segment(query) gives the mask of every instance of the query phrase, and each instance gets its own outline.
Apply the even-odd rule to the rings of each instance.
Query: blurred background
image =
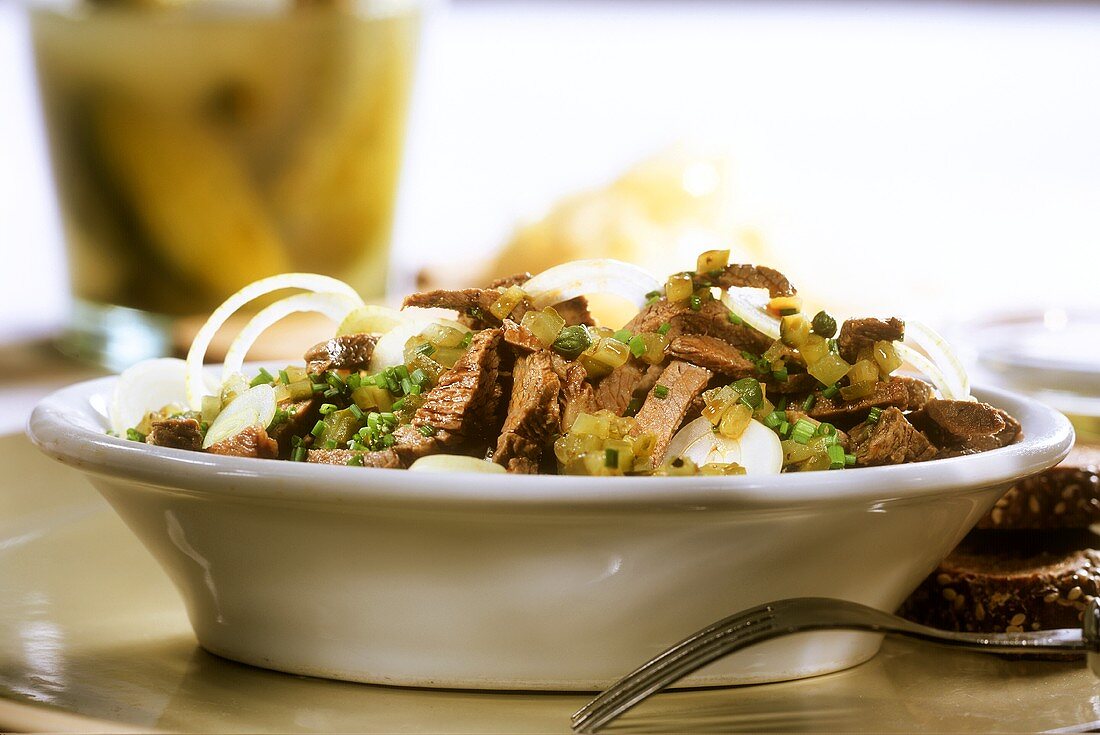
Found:
[[[420,283],[477,283],[490,273],[538,270],[557,259],[606,254],[640,261],[658,272],[691,267],[700,249],[732,246],[737,257],[776,265],[813,301],[845,314],[916,314],[950,331],[972,321],[1022,313],[1048,327],[1099,309],[1100,185],[1100,4],[1004,2],[695,2],[666,1],[524,2],[458,0],[427,5],[414,78],[389,260],[359,261],[345,269],[361,284],[365,272],[387,273],[391,298]],[[118,262],[118,256],[88,248],[81,257],[67,257],[36,84],[30,25],[21,4],[0,0],[0,237],[5,258],[0,273],[0,344],[13,346],[57,335],[71,310],[70,277]],[[48,54],[51,95],[59,99],[87,61]],[[287,200],[299,204],[327,190],[343,197],[352,185],[291,189]],[[330,93],[356,99],[378,79],[373,72]],[[53,105],[54,148],[64,121],[83,131],[64,105]],[[68,49],[63,30],[38,28],[40,62],[44,42]],[[374,108],[377,116],[402,126],[401,99]],[[122,34],[87,53],[96,60],[134,36]],[[200,65],[202,47],[187,47],[176,65]],[[360,231],[387,241],[388,222],[382,223]],[[101,142],[101,155],[126,161],[126,154]],[[302,224],[305,262],[310,263],[310,229]],[[400,136],[375,146],[399,151]],[[1095,360],[1099,346],[1075,342]],[[389,203],[385,188],[368,196]],[[373,281],[368,296],[385,298]]]

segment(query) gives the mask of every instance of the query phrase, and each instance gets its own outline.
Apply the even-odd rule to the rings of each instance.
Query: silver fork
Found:
[[[1049,630],[1021,633],[955,633],[927,627],[858,603],[831,598],[793,598],[761,605],[723,619],[691,635],[625,676],[572,715],[572,729],[578,733],[594,733],[646,699],[712,662],[747,647],[775,638],[799,632],[831,630],[854,630],[896,635],[983,652],[1030,655],[1054,652],[1086,652],[1092,672],[1100,676],[1100,599],[1091,601],[1085,613],[1082,629]]]

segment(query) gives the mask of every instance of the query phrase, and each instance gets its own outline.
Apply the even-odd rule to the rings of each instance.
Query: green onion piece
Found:
[[[435,428],[429,424],[418,425],[417,429],[422,435],[426,437],[432,437],[435,433]]]
[[[422,386],[429,382],[430,379],[426,372],[420,368],[416,368],[411,372],[409,377],[413,384],[417,386]]]
[[[688,298],[689,308],[694,311],[699,311],[701,308],[702,301],[701,297],[697,294],[694,293]]]
[[[644,338],[640,335],[636,335],[629,340],[628,345],[631,353],[634,357],[639,358],[646,353],[646,346]]]
[[[350,458],[347,462],[347,466],[357,466],[362,467],[364,463],[362,455],[357,455]]]
[[[395,377],[398,381],[409,379],[410,375],[408,368],[404,365],[398,365],[393,368],[394,373]]]
[[[650,305],[654,303],[659,300],[662,294],[660,290],[656,290],[646,293],[645,296],[647,305]]]
[[[393,434],[385,434],[381,441],[383,448],[387,448],[392,447],[395,442],[395,438]]]
[[[315,437],[319,437],[323,433],[325,429],[325,425],[322,420],[318,420],[315,425],[312,429],[310,433]]]
[[[843,469],[845,466],[845,453],[843,447],[835,444],[827,447],[827,452],[830,462],[830,469]]]
[[[291,457],[291,461],[302,462],[306,461],[308,453],[306,447],[302,446],[297,446],[293,451]]]
[[[807,397],[802,404],[802,410],[807,412],[811,410],[816,400],[816,395],[811,393]]]
[[[393,426],[397,424],[397,418],[395,414],[391,412],[381,412],[379,416],[381,422],[387,425]]]
[[[126,429],[126,436],[127,440],[144,443],[146,439],[146,435],[132,428]]]
[[[320,406],[319,411],[321,415],[327,415],[337,410],[337,405],[330,403],[324,403]]]
[[[334,372],[330,370],[326,372],[325,377],[326,382],[333,388],[339,389],[343,389],[345,385],[344,381]]]
[[[288,420],[289,415],[287,411],[281,409],[277,409],[273,417],[270,426],[276,426]]]
[[[625,344],[629,343],[633,335],[629,330],[624,329],[620,329],[613,334],[612,338]]]
[[[814,436],[834,436],[837,434],[837,430],[835,426],[828,422],[819,423]]]
[[[669,332],[671,328],[671,324],[668,322],[664,322],[657,328],[657,333],[663,336]]]
[[[432,355],[436,350],[435,346],[430,343],[425,343],[414,349],[415,353],[426,357]]]
[[[605,467],[610,468],[617,468],[619,461],[619,451],[614,448],[607,448],[605,451]]]
[[[406,378],[402,379],[400,385],[403,393],[407,395],[411,393],[414,386],[410,378]]]
[[[728,317],[729,322],[735,325],[743,325],[743,319],[739,316],[733,312],[729,312]]]
[[[762,402],[764,397],[760,382],[752,378],[743,378],[733,383],[731,387],[740,395],[740,401],[753,410],[758,409]]]
[[[291,437],[291,447],[297,447],[301,445],[302,439],[301,437],[295,435]]]
[[[339,389],[334,387],[324,391],[323,395],[327,398],[333,398],[337,396],[341,395],[342,391]]]
[[[778,312],[780,316],[790,316],[795,315],[799,313],[798,309],[792,308],[788,308],[786,309],[782,309]]]
[[[380,423],[380,415],[376,412],[372,412],[368,414],[367,421],[367,428],[369,432],[375,432],[378,430]]]
[[[285,369],[279,371],[279,381],[285,385],[289,385],[290,381],[289,375]]]
[[[788,396],[782,396],[776,406],[776,411],[783,411],[787,408],[789,400]]]
[[[767,428],[774,430],[785,420],[785,413],[778,411],[774,411],[765,416],[762,422]]]
[[[265,368],[260,368],[259,374],[249,383],[250,387],[255,387],[264,384],[269,384],[275,381],[275,379]]]
[[[781,382],[786,382],[789,377],[789,371],[785,368],[780,368],[782,369],[772,371],[772,377],[777,380]]]
[[[414,384],[412,387],[411,395],[419,395],[422,393],[422,389],[421,385]]]
[[[845,466],[850,467],[856,465],[856,459],[855,455],[851,454],[845,454],[844,456]]]
[[[316,382],[311,382],[311,386],[314,393],[327,391],[329,388],[328,384],[323,382],[320,383]]]
[[[362,380],[360,374],[355,373],[348,376],[345,382],[347,387],[353,390],[359,388]]]
[[[469,347],[472,341],[473,333],[468,331],[464,336],[463,340],[459,343],[459,347],[464,349]]]
[[[337,448],[337,441],[330,439],[324,442],[324,449],[329,450],[333,450]]]
[[[832,398],[839,394],[840,388],[838,384],[833,384],[827,388],[822,391],[822,396],[826,398]]]
[[[781,438],[788,438],[791,430],[791,425],[784,419],[780,424],[778,428],[778,432]]]
[[[668,396],[669,390],[666,386],[660,385],[656,385],[653,389],[653,393],[657,398],[664,399]]]
[[[874,407],[870,409],[867,418],[867,423],[872,424],[878,421],[882,413],[882,409],[878,407]]]
[[[816,428],[813,423],[806,419],[802,418],[797,421],[793,427],[791,433],[791,439],[800,444],[807,444],[812,437]]]
[[[398,411],[402,409],[406,404],[405,399],[401,398],[394,402],[390,408],[394,411]]]
[[[357,420],[362,421],[364,415],[362,410],[356,404],[352,403],[349,407],[348,406],[349,410]]]

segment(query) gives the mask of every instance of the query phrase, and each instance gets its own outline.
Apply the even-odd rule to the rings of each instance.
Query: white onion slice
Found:
[[[944,338],[925,323],[915,320],[906,320],[903,346],[911,342],[924,351],[941,371],[941,380],[937,384],[945,398],[952,397],[956,400],[971,400],[969,378],[966,370],[961,361]],[[912,354],[910,350],[905,350],[907,360]]]
[[[587,259],[575,261],[552,267],[533,277],[521,286],[537,309],[544,308],[579,296],[597,293],[614,294],[629,300],[639,308],[645,307],[647,299],[646,294],[662,289],[662,283],[653,275],[639,266],[613,259]]]
[[[772,339],[780,340],[780,320],[767,311],[767,307],[770,297],[765,289],[749,288],[729,288],[721,294],[721,301],[732,313],[742,319],[744,323],[759,332]]]
[[[179,358],[160,358],[141,361],[123,371],[117,380],[109,407],[109,417],[112,431],[121,435],[128,429],[136,426],[148,412],[173,404],[186,408],[187,398],[185,389],[186,363]]]
[[[389,367],[393,367],[405,363],[404,348],[409,339],[416,336],[427,326],[428,322],[420,322],[410,321],[396,327],[387,332],[378,340],[372,353],[369,368],[372,373],[377,373]]]
[[[193,410],[200,410],[204,387],[202,366],[211,341],[222,326],[238,309],[256,298],[278,290],[295,288],[307,291],[341,294],[357,301],[359,306],[363,303],[355,290],[344,282],[327,276],[305,273],[288,273],[264,278],[247,285],[229,297],[214,311],[195,336],[187,355],[186,397],[189,404]]]
[[[464,455],[436,454],[422,457],[413,462],[409,467],[409,471],[417,471],[431,473],[460,472],[506,474],[505,467],[493,462]]]
[[[266,428],[273,419],[277,408],[274,388],[267,384],[262,384],[249,389],[232,400],[218,415],[209,428],[203,442],[203,449],[208,448],[214,444],[232,437],[251,426]]]
[[[250,319],[230,345],[225,357],[222,373],[223,381],[235,373],[241,372],[242,365],[248,351],[263,332],[282,319],[294,313],[305,312],[315,312],[323,314],[338,324],[343,322],[361,303],[357,296],[353,299],[343,294],[333,293],[301,293],[286,297],[267,306]]]
[[[699,417],[686,425],[672,438],[665,458],[686,457],[700,466],[712,462],[723,463],[738,462],[750,475],[777,474],[782,470],[783,452],[779,438],[775,433],[756,420],[752,420],[739,438],[733,439],[714,432],[712,423],[704,417]]]

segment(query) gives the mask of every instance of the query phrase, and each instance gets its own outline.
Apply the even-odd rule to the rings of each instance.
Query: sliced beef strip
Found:
[[[205,450],[209,453],[221,455],[273,459],[278,457],[279,451],[278,443],[269,437],[265,429],[255,426],[250,426],[235,435],[212,445]]]
[[[586,379],[586,369],[578,363],[573,362],[565,364],[564,369],[554,368],[561,380],[562,388],[560,399],[560,407],[561,425],[564,431],[568,430],[578,415],[582,413],[595,413],[599,408],[594,388]]]
[[[360,333],[337,336],[310,348],[305,354],[304,358],[307,363],[307,373],[318,374],[330,370],[363,370],[368,368],[377,340],[374,335]]]
[[[892,317],[885,321],[875,318],[865,318],[849,319],[843,323],[837,338],[837,346],[840,356],[850,363],[857,362],[859,353],[863,350],[872,347],[875,342],[880,340],[893,341],[901,340],[904,335],[904,322],[896,318]]]
[[[656,439],[652,457],[653,466],[659,466],[663,460],[673,435],[678,431],[689,408],[706,387],[713,374],[707,369],[681,361],[671,361],[656,383],[668,389],[667,395],[661,398],[652,389],[636,416],[634,434],[649,433],[654,435]]]
[[[507,414],[497,443],[493,461],[512,472],[531,474],[537,472],[545,448],[561,431],[561,412],[559,401],[561,382],[553,368],[553,359],[547,351],[541,351],[517,358],[513,371],[513,386]]]
[[[461,321],[474,329],[480,329],[499,326],[502,322],[494,316],[490,309],[500,296],[500,291],[493,288],[469,288],[456,290],[435,290],[411,294],[404,299],[402,307],[417,307],[450,309],[458,312]],[[509,317],[518,322],[529,307],[525,299],[515,306]]]
[[[779,380],[770,375],[764,376],[757,374],[752,377],[758,377],[767,387],[766,389],[768,397],[777,396],[807,395],[811,392],[822,387],[815,377],[807,373],[789,373],[787,380]]]
[[[681,335],[672,340],[669,347],[669,353],[676,358],[708,369],[715,373],[734,380],[757,375],[756,364],[742,356],[742,351],[722,339],[703,335]]]
[[[510,319],[503,320],[503,340],[522,353],[538,352],[544,348],[536,337],[530,330]]]
[[[666,322],[669,326],[666,335],[670,341],[683,334],[712,336],[723,340],[740,349],[744,349],[755,354],[760,354],[770,346],[773,340],[745,325],[729,322],[730,310],[718,300],[704,300],[698,311],[692,310],[687,301],[673,302],[661,299],[643,308],[624,328],[634,333],[655,332]]]
[[[648,392],[656,383],[657,379],[664,369],[664,365],[651,365],[632,357],[626,363],[602,378],[595,388],[595,397],[598,408],[609,410],[618,415],[622,415],[628,407],[632,399]]]
[[[199,422],[192,418],[169,418],[161,420],[152,421],[151,430],[146,439],[146,443],[154,445],[194,451],[201,451],[203,438]]]
[[[441,375],[437,385],[425,394],[425,401],[414,414],[410,423],[399,426],[394,432],[395,444],[389,449],[363,453],[364,465],[375,467],[407,467],[420,457],[441,452],[463,450],[496,434],[498,427],[496,415],[502,391],[500,384],[502,329],[488,329],[475,334],[467,351],[452,367]],[[420,430],[426,427],[431,427],[431,436],[425,436]]]
[[[746,287],[767,289],[771,297],[790,296],[796,293],[794,288],[783,274],[773,269],[767,267],[748,264],[729,264],[717,274],[708,273],[696,274],[695,283],[699,286],[717,286],[724,289],[735,287]]]
[[[851,451],[855,454],[857,466],[889,465],[923,461],[935,458],[936,448],[927,437],[911,424],[899,409],[891,407],[884,410],[877,421],[869,424],[865,422],[858,425],[850,432]]]
[[[315,396],[310,398],[297,401],[283,401],[277,407],[287,413],[287,419],[271,428],[269,434],[279,445],[281,458],[289,457],[293,449],[291,442],[291,437],[305,435],[320,417],[319,409],[325,400],[320,396]]]
[[[309,449],[306,462],[337,465],[347,465],[353,458],[358,457],[365,467],[388,468],[401,468],[401,462],[396,452],[390,450],[374,452],[368,452],[345,449]]]
[[[580,325],[593,326],[595,323],[588,309],[587,299],[583,296],[579,296],[552,306],[565,321],[566,325]],[[492,289],[507,288],[513,285],[523,286],[533,276],[527,272],[497,279],[491,282],[488,287]]]
[[[802,418],[813,419],[809,415],[799,409],[788,409],[784,411],[786,421],[792,426],[797,423],[798,420]],[[844,448],[847,453],[851,445],[851,440],[849,434],[839,428],[836,429],[837,443]]]
[[[911,416],[913,423],[925,431],[939,448],[941,457],[955,456],[990,450],[1008,445],[1017,440],[1021,432],[1021,427],[1018,421],[1007,413],[988,404],[975,401],[960,401],[933,399]]]
[[[847,400],[843,399],[838,395],[828,399],[819,393],[809,413],[811,418],[841,425],[849,425],[865,418],[869,410],[876,407],[880,408],[895,407],[904,411],[917,410],[924,406],[932,398],[932,389],[928,384],[920,380],[903,376],[895,376],[886,381],[875,383],[874,392],[862,398]]]

